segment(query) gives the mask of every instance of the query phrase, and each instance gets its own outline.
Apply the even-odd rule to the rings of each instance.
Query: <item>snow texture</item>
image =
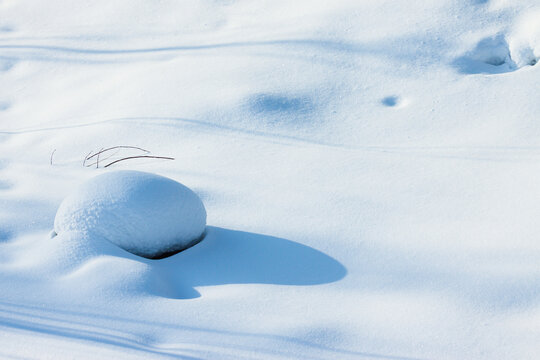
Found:
[[[539,0],[294,0],[91,0],[0,0],[0,359],[217,359],[538,360],[540,352],[540,120],[540,9]],[[208,215],[205,240],[179,253],[157,261],[133,255],[100,236],[71,230],[49,239],[58,205],[81,183],[108,169],[145,171],[180,180],[202,198]],[[81,166],[89,151],[118,145],[135,146],[176,160],[134,158],[101,170]]]
[[[54,223],[55,233],[60,234],[68,232],[78,232],[85,236],[105,239],[136,255],[152,258],[156,258],[185,249],[202,237],[206,223],[206,213],[203,203],[195,193],[185,186],[171,179],[157,175],[138,171],[114,171],[94,177],[82,185],[62,202],[57,212]]]

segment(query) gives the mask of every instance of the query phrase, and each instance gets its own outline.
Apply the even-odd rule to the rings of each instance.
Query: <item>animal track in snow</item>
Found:
[[[381,104],[387,107],[400,108],[406,106],[408,102],[407,99],[401,97],[396,95],[392,95],[385,97],[379,101]]]
[[[463,56],[457,59],[454,63],[460,72],[468,74],[491,73],[491,74],[508,72],[516,70],[516,66],[511,57],[509,46],[505,38],[501,33],[493,37],[484,38],[478,43],[474,49]]]
[[[513,26],[507,34],[500,33],[490,37],[487,37],[478,42],[475,48],[454,61],[454,64],[460,72],[468,74],[475,74],[484,73],[493,74],[504,73],[514,71],[524,67],[536,65],[540,58],[540,9],[535,11],[529,12],[520,18]]]

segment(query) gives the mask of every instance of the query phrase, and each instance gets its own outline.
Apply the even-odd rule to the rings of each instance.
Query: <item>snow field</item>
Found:
[[[536,1],[309,1],[228,1],[194,2],[95,1],[89,2],[4,0],[0,2],[0,295],[1,357],[50,358],[206,358],[423,359],[535,359],[538,353],[540,294],[537,230],[539,185],[538,66],[538,5]],[[208,212],[208,235],[201,243],[169,258],[156,261],[137,257],[101,239],[72,232],[49,238],[58,206],[77,186],[109,169],[84,168],[81,164],[88,151],[123,144],[138,146],[177,160],[122,162],[110,170],[138,170],[162,175],[184,183],[202,199]]]

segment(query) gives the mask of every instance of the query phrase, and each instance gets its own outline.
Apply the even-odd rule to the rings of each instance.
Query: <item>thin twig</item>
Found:
[[[97,153],[96,168],[96,169],[99,168],[99,157],[100,157],[99,155],[103,152],[103,148],[101,148],[101,150]]]
[[[104,158],[99,157],[101,161],[102,162],[111,158],[118,154],[120,151],[120,149],[115,150],[117,151],[112,152],[107,156]],[[91,167],[97,164],[95,163],[97,162],[93,162],[88,164],[87,163],[86,167]]]
[[[83,162],[83,166],[87,166],[85,164],[89,157],[93,152],[94,151],[90,151],[84,159]]]
[[[88,160],[96,156],[98,156],[104,152],[116,149],[124,148],[131,149],[136,149],[142,151],[146,153],[150,153],[150,151],[143,149],[139,147],[133,146],[115,146],[113,147],[112,147],[104,149],[103,148],[98,152],[89,157],[88,156],[86,160]]]
[[[53,165],[53,158],[54,154],[56,151],[56,149],[54,149],[51,154],[50,159],[50,165]]]
[[[104,168],[108,167],[118,162],[131,159],[140,158],[153,158],[158,159],[175,160],[174,158],[168,157],[156,156],[144,155],[141,155],[137,156],[133,156],[127,157],[120,159],[114,161],[104,166]]]

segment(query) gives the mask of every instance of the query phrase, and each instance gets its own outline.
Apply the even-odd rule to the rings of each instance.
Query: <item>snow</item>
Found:
[[[520,67],[536,64],[540,58],[540,10],[537,9],[526,13],[520,17],[520,18],[513,27],[509,36],[511,40],[509,48],[513,58],[519,68]]]
[[[152,258],[158,257],[185,249],[202,237],[206,224],[206,213],[203,203],[195,193],[180,183],[162,176],[136,171],[116,171],[103,174],[91,179],[83,184],[72,194],[63,200],[56,214],[54,228],[56,233],[77,232],[82,236],[105,239],[136,255]]]
[[[0,330],[0,358],[59,359],[166,359],[536,359],[540,350],[540,244],[538,240],[540,153],[538,39],[538,0],[303,1],[264,0],[160,1],[125,0],[66,1],[1,0],[0,5]],[[102,237],[71,230],[50,238],[58,206],[85,181],[119,170],[137,170],[180,181],[201,198],[207,211],[207,234],[203,241],[171,257],[154,261],[131,254]],[[107,168],[81,165],[90,151],[122,145],[139,147],[175,161],[144,158],[121,161]],[[122,149],[116,157],[133,155]]]

